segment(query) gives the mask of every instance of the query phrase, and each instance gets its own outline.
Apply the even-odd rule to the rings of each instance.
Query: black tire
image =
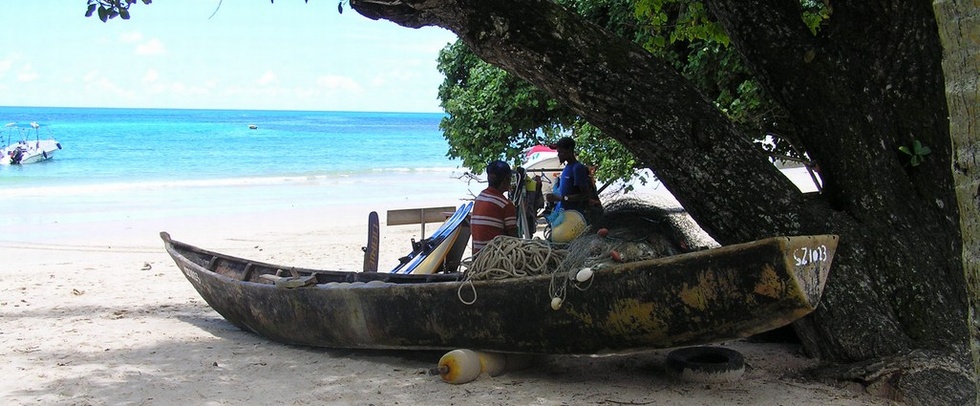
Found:
[[[704,383],[734,382],[740,379],[744,373],[744,358],[738,351],[721,347],[701,346],[703,347],[690,347],[678,349],[667,354],[666,365],[668,373],[684,381]]]

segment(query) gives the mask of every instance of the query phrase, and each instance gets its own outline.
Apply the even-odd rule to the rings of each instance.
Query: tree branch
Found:
[[[763,73],[759,77],[766,89],[777,94],[788,91],[796,92],[800,89],[788,89],[788,85],[798,82],[799,73],[814,70],[813,63],[818,52],[823,53],[816,39],[803,22],[799,3],[790,1],[775,2],[763,0],[757,1],[706,0],[710,9],[726,29],[733,43],[751,45],[738,47],[748,65],[757,72]]]
[[[718,241],[725,243],[755,239],[771,233],[799,234],[799,207],[806,202],[797,189],[769,163],[767,158],[712,105],[672,68],[636,45],[581,19],[551,1],[537,0],[508,2],[506,7],[484,0],[403,1],[397,8],[389,9],[403,22],[406,3],[413,9],[430,11],[416,13],[412,23],[436,24],[453,31],[481,58],[519,76],[544,90],[630,149],[645,166],[649,167],[690,213]],[[384,7],[371,8],[373,15],[385,15]],[[364,3],[358,1],[351,4],[358,10]],[[744,199],[734,198],[733,194],[744,195]]]

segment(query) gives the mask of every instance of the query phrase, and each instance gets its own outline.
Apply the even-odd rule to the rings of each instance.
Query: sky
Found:
[[[96,16],[85,18],[86,0],[5,1],[0,16],[0,106],[173,108],[402,112],[441,112],[436,92],[443,78],[435,66],[439,50],[456,39],[455,34],[437,27],[404,28],[385,20],[372,21],[346,6],[342,15],[337,10],[338,0],[278,0],[224,0],[218,8],[219,0],[156,0],[150,6],[138,2],[131,7],[131,20],[115,19],[103,24]]]

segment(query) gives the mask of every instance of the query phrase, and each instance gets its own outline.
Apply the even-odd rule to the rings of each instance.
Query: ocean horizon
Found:
[[[0,181],[4,188],[27,188],[82,184],[220,180],[239,182],[244,178],[318,178],[389,172],[452,171],[459,169],[461,162],[445,157],[449,147],[438,127],[443,113],[393,113],[300,111],[91,108],[0,107],[0,120],[15,125],[19,131],[5,126],[2,142],[16,141],[20,137],[58,140],[63,147],[52,160],[36,165],[0,166]],[[32,121],[41,125],[37,133],[29,128]]]
[[[40,124],[39,139],[55,138],[64,147],[49,161],[19,166],[0,166],[0,230],[21,230],[4,238],[41,239],[54,237],[43,232],[45,224],[82,224],[117,219],[135,221],[184,216],[216,217],[230,213],[275,211],[278,207],[296,209],[311,207],[363,206],[368,211],[439,204],[454,205],[480,191],[481,185],[468,183],[459,161],[447,158],[448,144],[438,128],[443,113],[397,113],[286,111],[0,107],[0,120],[29,130],[31,121]]]

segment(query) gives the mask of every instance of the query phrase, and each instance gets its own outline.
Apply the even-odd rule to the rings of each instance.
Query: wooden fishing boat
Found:
[[[581,289],[568,288],[563,304],[554,311],[549,291],[553,276],[548,275],[492,281],[463,282],[461,274],[435,274],[427,275],[313,270],[267,264],[213,252],[174,240],[165,232],[161,234],[167,250],[188,280],[213,309],[239,328],[281,343],[318,347],[380,349],[445,349],[464,348],[499,352],[589,354],[706,344],[745,337],[786,325],[816,309],[837,247],[836,235],[778,237],[658,259],[611,266],[596,270]]]

